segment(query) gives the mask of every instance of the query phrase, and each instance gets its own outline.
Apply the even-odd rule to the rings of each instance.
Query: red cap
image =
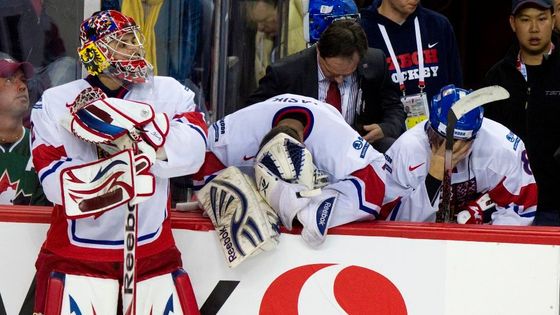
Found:
[[[31,78],[34,74],[33,66],[27,62],[17,62],[12,59],[0,59],[0,77],[8,77],[12,75],[19,69],[21,69],[27,79]]]

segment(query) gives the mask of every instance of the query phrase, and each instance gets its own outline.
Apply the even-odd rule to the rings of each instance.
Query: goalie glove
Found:
[[[156,150],[164,145],[169,129],[169,120],[165,114],[161,113],[155,114],[153,109],[149,104],[115,98],[109,98],[98,88],[92,87],[82,90],[73,103],[67,105],[71,114],[71,118],[61,120],[62,125],[79,138],[87,142],[94,143],[110,154],[124,150],[131,149],[136,153],[145,153],[153,163],[156,158]]]
[[[495,207],[495,203],[491,199],[487,192],[480,197],[476,200],[468,204],[467,209],[462,211],[457,214],[457,223],[462,224],[484,224],[484,211],[488,210]]]
[[[135,141],[140,141],[142,126],[146,125],[154,120],[155,114],[151,106],[148,104],[116,98],[107,98],[105,94],[98,88],[90,88],[81,91],[74,102],[68,105],[72,117],[70,123],[70,128],[71,132],[81,139],[95,144],[112,142],[124,135],[127,134]]]
[[[276,214],[258,193],[252,180],[235,167],[228,167],[208,183],[197,193],[197,197],[206,213],[210,218],[214,226],[227,262],[230,268],[234,268],[247,258],[263,251],[275,248],[278,243],[279,233],[278,218]]]
[[[290,136],[284,133],[279,133],[262,146],[256,157],[257,163],[262,165],[278,177],[285,181],[290,183],[301,184],[305,186],[310,190],[315,189],[315,168],[311,154],[302,143]]]
[[[311,154],[302,143],[284,133],[279,133],[264,145],[257,154],[255,166],[255,177],[258,191],[263,197],[278,214],[282,223],[287,229],[291,230],[293,220],[298,212],[310,202],[310,197],[320,194],[320,189],[315,189],[317,181],[324,185],[327,177],[317,170],[313,163]]]

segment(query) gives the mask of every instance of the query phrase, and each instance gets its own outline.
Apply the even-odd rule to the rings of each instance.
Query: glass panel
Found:
[[[11,58],[22,61],[29,61],[35,68],[35,77],[29,81],[30,100],[33,104],[44,90],[52,86],[62,84],[80,77],[80,68],[76,58],[75,50],[78,45],[78,38],[77,34],[78,28],[83,18],[83,5],[82,1],[38,0],[0,0],[0,58]]]

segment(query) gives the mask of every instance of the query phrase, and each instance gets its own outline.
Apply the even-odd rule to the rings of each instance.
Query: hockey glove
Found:
[[[484,211],[495,207],[495,203],[491,200],[489,195],[486,193],[480,197],[476,200],[468,204],[467,209],[462,211],[457,214],[457,223],[462,224],[484,224]]]

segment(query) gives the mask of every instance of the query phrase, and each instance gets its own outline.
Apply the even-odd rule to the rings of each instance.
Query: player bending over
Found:
[[[218,200],[230,205],[228,197],[218,198],[222,190],[225,196],[246,199],[239,196],[262,196],[276,213],[285,227],[290,230],[296,218],[304,226],[301,234],[306,244],[315,247],[324,242],[328,228],[359,220],[369,220],[377,218],[385,189],[382,167],[384,162],[383,156],[346,123],[340,114],[331,106],[311,98],[290,94],[283,94],[232,113],[213,124],[209,131],[209,151],[203,166],[195,179],[203,179],[207,182],[226,167],[230,167],[205,186],[198,195],[207,212],[220,214]],[[222,215],[224,229],[233,240],[231,246],[224,245],[225,253],[233,247],[229,257],[233,260],[246,256],[251,247],[260,246],[256,233],[247,231],[262,230],[275,224],[274,216],[269,215],[270,221],[256,223],[261,229],[252,228],[255,224],[226,223],[231,216]],[[223,183],[223,173],[228,173],[227,179],[240,177],[228,175],[232,165],[249,176],[251,182],[256,179],[256,187],[239,192],[231,189],[232,183],[226,183],[227,188],[214,182]],[[247,217],[252,215],[250,206]],[[243,239],[251,240],[243,244]],[[264,213],[271,213],[265,208]]]

